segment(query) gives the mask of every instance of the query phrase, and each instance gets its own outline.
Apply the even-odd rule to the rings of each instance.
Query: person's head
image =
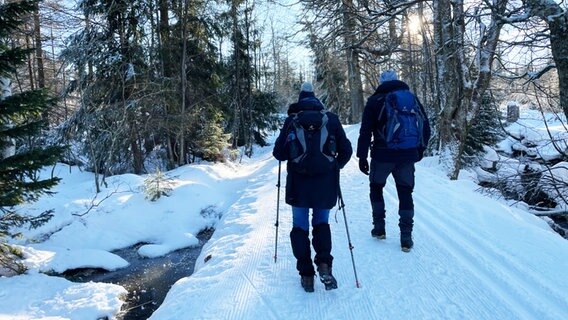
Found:
[[[385,82],[396,80],[398,80],[398,77],[395,71],[391,70],[387,70],[383,72],[382,72],[379,77],[379,84],[383,84]]]
[[[310,97],[315,97],[313,85],[309,82],[304,82],[301,86],[301,90],[299,95],[299,99],[297,100],[302,100],[303,98]]]

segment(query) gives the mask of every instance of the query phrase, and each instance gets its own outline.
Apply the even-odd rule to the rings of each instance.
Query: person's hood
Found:
[[[312,92],[312,96],[307,96],[297,102],[290,105],[288,111],[288,115],[289,115],[303,111],[313,110],[314,111],[320,111],[326,108],[323,105],[320,100],[315,97]]]
[[[409,86],[404,82],[400,80],[390,80],[392,81],[387,81],[383,83],[378,86],[375,92],[375,94],[383,94],[398,90],[409,90]]]
[[[311,97],[315,97],[315,96],[314,92],[305,91],[301,91],[299,94],[299,96],[298,101],[299,101],[306,98]]]

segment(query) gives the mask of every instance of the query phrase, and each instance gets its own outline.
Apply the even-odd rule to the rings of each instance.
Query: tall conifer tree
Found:
[[[45,125],[40,115],[54,105],[54,100],[43,90],[26,91],[12,94],[10,88],[10,77],[15,71],[17,67],[25,63],[27,55],[34,49],[26,50],[19,48],[11,48],[9,44],[10,34],[20,26],[24,16],[32,12],[34,8],[34,1],[22,1],[0,5],[0,154],[0,267],[7,267],[16,271],[21,271],[21,266],[12,262],[13,251],[1,240],[9,236],[16,236],[12,230],[16,227],[28,226],[34,228],[46,222],[51,216],[51,212],[45,212],[37,216],[30,216],[19,213],[15,210],[15,206],[27,202],[36,200],[41,195],[47,193],[50,188],[57,184],[59,178],[39,179],[37,173],[43,166],[55,164],[64,149],[56,146],[41,148],[30,146],[15,146],[18,142],[33,136],[37,136]]]

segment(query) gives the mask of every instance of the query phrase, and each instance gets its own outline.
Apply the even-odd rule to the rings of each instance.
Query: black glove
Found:
[[[421,161],[423,157],[425,150],[426,149],[422,147],[418,147],[418,152],[419,156],[418,161]]]
[[[368,162],[366,158],[360,158],[359,161],[359,167],[360,171],[366,175],[369,175],[369,166]]]

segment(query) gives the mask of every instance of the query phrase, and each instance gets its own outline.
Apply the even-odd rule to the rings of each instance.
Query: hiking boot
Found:
[[[409,252],[413,246],[413,241],[411,235],[401,235],[401,250],[404,252]]]
[[[379,239],[381,239],[381,240],[386,238],[386,232],[384,228],[373,228],[371,232],[372,237]]]
[[[322,263],[318,265],[318,270],[321,282],[325,285],[325,289],[328,290],[337,289],[337,282],[331,272],[331,267],[329,267],[329,265],[325,263]]]
[[[372,237],[380,239],[386,239],[385,225],[385,221],[386,213],[384,209],[384,202],[372,202],[371,204],[373,209],[372,213],[373,219],[373,228],[371,232]]]
[[[308,292],[314,292],[314,276],[301,276],[301,284],[305,291]]]

